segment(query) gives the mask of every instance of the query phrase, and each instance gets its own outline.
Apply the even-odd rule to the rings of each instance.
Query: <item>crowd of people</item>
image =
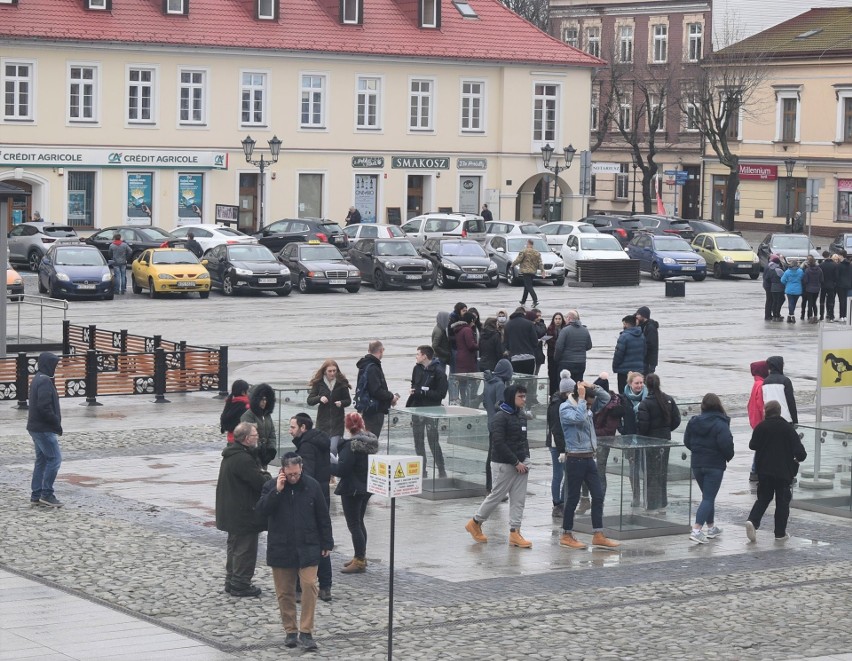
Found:
[[[796,323],[797,307],[800,297],[799,320],[817,323],[824,320],[845,323],[847,319],[848,296],[852,289],[852,257],[844,252],[832,255],[825,251],[819,265],[813,256],[808,256],[803,265],[794,259],[787,260],[785,269],[781,255],[771,255],[763,275],[763,286],[765,293],[765,321],[783,322],[781,312],[786,298],[788,308],[787,323]]]

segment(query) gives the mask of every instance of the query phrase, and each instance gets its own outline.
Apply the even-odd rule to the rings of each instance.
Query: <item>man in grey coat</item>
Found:
[[[119,233],[113,235],[113,241],[110,245],[108,251],[109,259],[112,263],[113,277],[113,292],[116,294],[125,294],[126,290],[126,270],[128,264],[131,260],[133,252],[131,247],[127,243],[123,241]]]
[[[580,316],[576,309],[567,311],[565,328],[560,331],[555,347],[554,354],[559,370],[568,369],[574,382],[581,382],[585,373],[587,352],[592,348],[592,342],[588,329],[580,323]]]

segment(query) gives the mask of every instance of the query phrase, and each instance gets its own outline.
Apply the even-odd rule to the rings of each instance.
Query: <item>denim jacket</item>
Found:
[[[591,409],[588,408],[585,399],[578,400],[572,395],[559,407],[559,416],[565,438],[566,453],[570,454],[595,451],[597,442],[593,419],[594,414],[604,408],[610,401],[610,394],[598,385],[595,386],[596,399]]]

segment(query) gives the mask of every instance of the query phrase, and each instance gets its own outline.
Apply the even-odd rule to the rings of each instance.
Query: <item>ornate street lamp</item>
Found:
[[[790,233],[790,228],[792,215],[791,213],[790,202],[792,182],[793,173],[795,168],[796,160],[792,158],[784,159],[784,163],[786,170],[787,177],[786,184],[786,209],[785,232]]]
[[[554,200],[558,187],[557,179],[560,173],[570,168],[572,162],[577,150],[571,144],[563,148],[564,156],[564,164],[560,166],[558,162],[558,156],[556,161],[551,166],[551,160],[555,149],[548,143],[541,148],[542,156],[542,161],[544,168],[554,173]]]
[[[259,199],[260,208],[259,219],[259,230],[262,230],[264,226],[264,210],[265,212],[264,197],[265,171],[267,166],[277,163],[279,157],[282,141],[275,136],[268,141],[270,159],[266,160],[261,152],[259,159],[251,159],[255,149],[256,141],[248,135],[242,142],[243,148],[247,163],[258,167],[260,172],[259,187]]]

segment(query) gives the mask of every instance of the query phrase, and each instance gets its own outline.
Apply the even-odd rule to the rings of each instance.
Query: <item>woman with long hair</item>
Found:
[[[726,413],[719,397],[713,393],[706,393],[702,400],[701,414],[692,418],[687,425],[684,436],[684,444],[691,452],[691,470],[702,494],[702,500],[696,512],[696,517],[690,535],[690,541],[703,544],[721,534],[722,530],[715,525],[715,499],[720,487],[727,464],[734,456],[733,436],[730,430],[730,419]],[[706,533],[702,530],[705,524],[708,526]]]
[[[345,408],[351,405],[350,384],[340,370],[338,363],[331,359],[326,359],[309,382],[310,391],[307,398],[307,405],[312,406],[318,406],[315,427],[328,435],[331,441],[331,453],[337,455],[338,443],[344,432],[344,426]]]
[[[546,341],[547,353],[547,360],[549,383],[549,391],[551,395],[559,391],[560,371],[558,368],[558,364],[554,356],[554,352],[558,336],[565,324],[564,315],[560,312],[556,312],[552,317],[551,321],[546,330],[546,334],[550,338]]]
[[[648,396],[639,403],[637,422],[638,434],[664,440],[671,440],[671,432],[679,426],[681,421],[680,413],[673,399],[661,390],[659,376],[653,372],[644,379]],[[645,453],[647,470],[646,506],[649,513],[665,514],[667,505],[667,476],[670,448],[647,449]]]

